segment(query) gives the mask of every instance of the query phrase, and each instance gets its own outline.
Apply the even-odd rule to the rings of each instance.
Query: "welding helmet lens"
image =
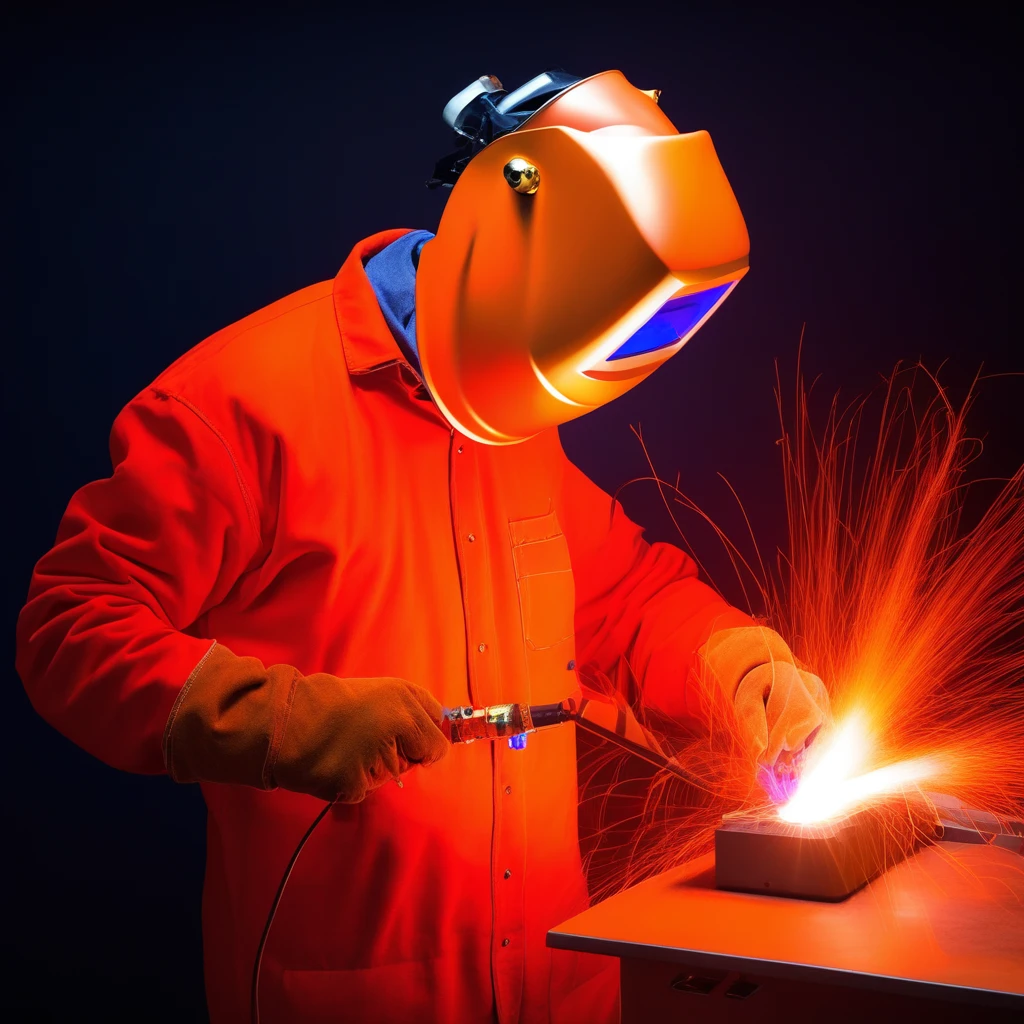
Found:
[[[649,320],[609,357],[609,361],[645,354],[677,344],[680,340],[684,340],[698,328],[702,322],[724,298],[736,282],[732,281],[713,288],[676,297],[666,303]]]

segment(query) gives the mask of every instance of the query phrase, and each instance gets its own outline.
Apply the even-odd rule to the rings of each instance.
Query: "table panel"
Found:
[[[943,842],[920,851],[841,903],[832,904],[715,890],[713,857],[708,856],[649,880],[586,911],[549,932],[549,946],[811,982],[856,987],[986,1005],[1024,1007],[1024,856],[997,847]]]

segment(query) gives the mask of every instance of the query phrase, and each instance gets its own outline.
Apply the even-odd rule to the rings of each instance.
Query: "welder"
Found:
[[[736,709],[735,722],[754,769],[794,757],[822,722],[828,707],[822,682],[799,666],[785,640],[727,603],[698,578],[694,562],[674,545],[644,542],[641,530],[563,454],[556,428],[634,387],[678,351],[747,272],[748,237],[742,216],[706,131],[680,134],[657,101],[614,70],[583,79],[553,70],[508,93],[493,75],[474,81],[444,108],[458,146],[437,164],[430,185],[451,190],[437,232],[389,230],[357,244],[334,280],[303,289],[214,334],[178,360],[123,408],[111,431],[112,474],[73,495],[52,550],[38,562],[18,628],[18,668],[36,710],[81,747],[117,768],[201,783],[209,814],[203,922],[207,996],[213,1024],[249,1019],[251,965],[281,874],[310,820],[334,801],[297,865],[265,949],[260,1004],[263,1021],[596,1022],[615,1019],[615,963],[545,948],[545,932],[587,902],[578,844],[574,727],[539,730],[522,751],[497,743],[449,745],[440,728],[443,707],[557,703],[578,690],[581,670],[620,680],[627,700],[684,720],[702,714],[695,679],[708,674]]]

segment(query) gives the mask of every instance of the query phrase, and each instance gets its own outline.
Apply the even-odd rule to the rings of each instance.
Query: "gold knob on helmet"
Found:
[[[516,157],[507,162],[502,170],[506,181],[513,190],[521,194],[532,195],[538,190],[540,182],[539,172],[536,166],[521,158]]]

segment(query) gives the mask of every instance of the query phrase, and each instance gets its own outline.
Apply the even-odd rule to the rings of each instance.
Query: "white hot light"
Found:
[[[852,810],[876,796],[897,792],[909,785],[918,783],[936,773],[939,765],[931,758],[918,758],[896,763],[867,772],[863,771],[871,751],[870,733],[863,714],[855,713],[849,717],[826,745],[817,759],[807,765],[794,796],[777,812],[783,821],[798,824],[810,824],[835,818]]]

